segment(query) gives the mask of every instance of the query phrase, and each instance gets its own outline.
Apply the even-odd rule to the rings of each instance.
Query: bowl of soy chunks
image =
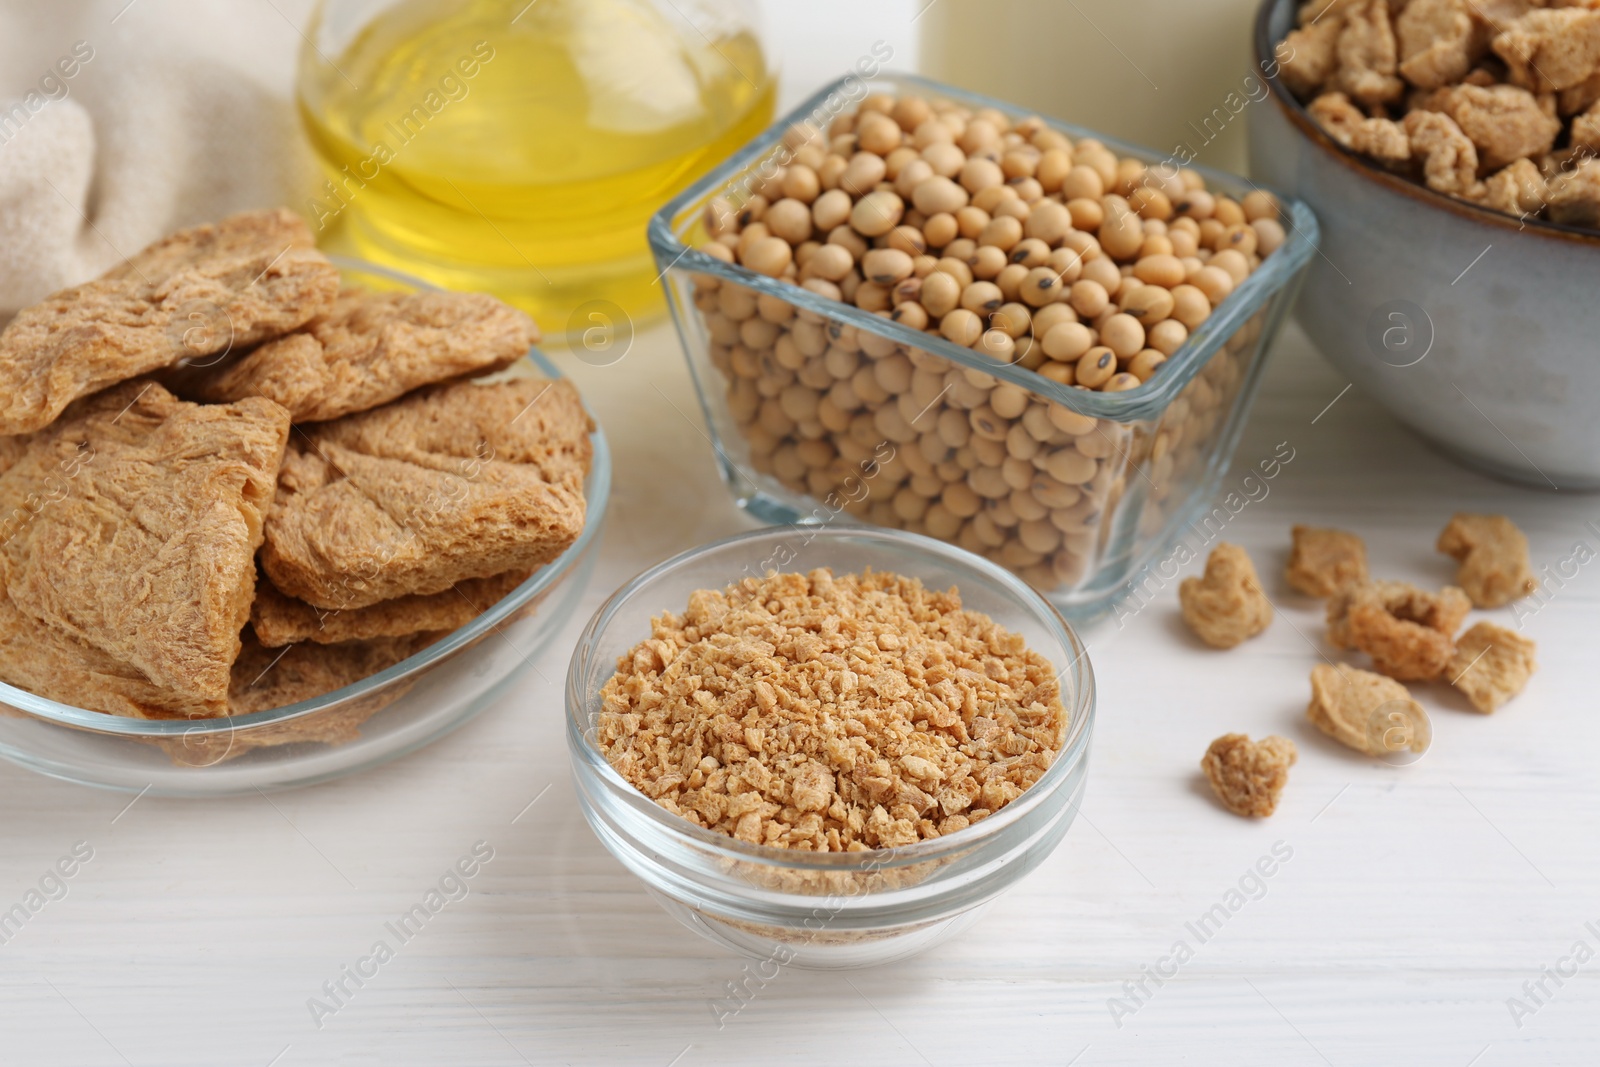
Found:
[[[502,695],[571,611],[587,580],[611,478],[606,442],[575,389],[535,347],[540,334],[530,317],[487,294],[441,291],[378,267],[324,257],[300,216],[283,209],[245,213],[168,235],[97,278],[22,309],[0,333],[0,756],[54,776],[112,788],[207,796],[323,781],[410,751],[450,731]]]

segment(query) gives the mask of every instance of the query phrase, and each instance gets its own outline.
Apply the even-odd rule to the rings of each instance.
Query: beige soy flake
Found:
[[[1600,103],[1600,67],[1595,67],[1595,72],[1576,85],[1570,85],[1555,96],[1558,113],[1565,115],[1577,115]]]
[[[1512,22],[1495,36],[1491,44],[1494,51],[1506,64],[1511,82],[1537,93],[1566,89],[1582,82],[1600,68],[1600,10],[1568,6],[1557,9],[1533,10]]]
[[[1348,7],[1337,45],[1339,67],[1333,78],[1333,87],[1343,91],[1358,103],[1369,106],[1395,102],[1404,94],[1405,84],[1396,74],[1398,67],[1398,50],[1389,11],[1389,0],[1355,0]]]
[[[1487,41],[1473,21],[1469,0],[1411,0],[1396,17],[1395,28],[1400,55],[1399,73],[1411,84],[1424,89],[1441,87],[1460,81],[1487,49]]]
[[[1558,95],[1558,110],[1561,115],[1574,116],[1590,111],[1600,100],[1600,67],[1595,72],[1578,84],[1562,90]]]
[[[1221,543],[1209,555],[1203,577],[1186,578],[1180,585],[1179,594],[1183,618],[1192,631],[1210,646],[1222,649],[1231,648],[1266,629],[1272,619],[1273,609],[1263,592],[1255,569],[1247,553],[1235,544]]]
[[[1471,602],[1462,590],[1451,585],[1435,595],[1406,582],[1378,581],[1347,587],[1329,600],[1327,610],[1328,637],[1337,648],[1366,651],[1378,671],[1403,682],[1436,678],[1453,653],[1453,636],[1471,609]]]
[[[1489,715],[1519,693],[1537,667],[1534,657],[1535,642],[1492,622],[1480,621],[1461,635],[1456,644],[1455,653],[1444,671],[1444,678],[1464,694],[1478,711]]]
[[[1521,17],[1534,7],[1546,2],[1546,0],[1471,0],[1469,7],[1471,15],[1484,31],[1491,35],[1502,31],[1517,19]]]
[[[1308,105],[1308,112],[1336,142],[1349,149],[1395,165],[1410,160],[1411,144],[1405,129],[1401,124],[1385,118],[1372,118],[1353,104],[1344,93],[1330,92],[1319,96]]]
[[[1351,585],[1367,582],[1368,576],[1365,544],[1359,536],[1343,530],[1296,525],[1291,530],[1293,542],[1290,559],[1285,574],[1287,582],[1299,592],[1315,597],[1328,597]]]
[[[1293,742],[1283,737],[1269,736],[1254,742],[1245,734],[1230,733],[1212,741],[1201,762],[1201,767],[1221,803],[1235,814],[1248,817],[1266,817],[1274,813],[1288,778],[1288,770],[1297,761],[1297,750]]]
[[[623,777],[664,808],[696,824],[754,844],[828,852],[901,846],[949,833],[989,816],[1024,793],[1048,769],[1063,743],[1068,719],[1051,663],[985,615],[963,609],[957,591],[931,592],[914,579],[883,573],[837,575],[822,569],[741,581],[721,591],[697,590],[682,615],[664,614],[652,620],[651,636],[619,658],[616,673],[602,689],[597,739],[609,762]]]
[[[1548,201],[1548,186],[1542,173],[1532,160],[1524,158],[1513,162],[1485,180],[1480,202],[1496,210],[1513,215],[1535,215],[1544,209]]]
[[[1570,225],[1591,228],[1600,227],[1600,160],[1587,159],[1571,170],[1561,173],[1550,179],[1548,190],[1548,212],[1552,221]]]
[[[1401,122],[1411,144],[1413,157],[1421,161],[1424,181],[1430,189],[1451,195],[1473,198],[1481,195],[1481,186],[1477,179],[1479,160],[1476,147],[1452,118],[1440,112],[1413,109]]]
[[[1459,562],[1456,580],[1475,606],[1482,608],[1500,607],[1534,592],[1539,587],[1530,564],[1527,538],[1507,516],[1456,513],[1439,535],[1436,549]]]
[[[1386,731],[1393,715],[1401,715],[1409,728],[1427,723],[1427,718],[1404,685],[1391,678],[1340,663],[1336,666],[1317,664],[1310,673],[1311,697],[1306,713],[1310,722],[1331,738],[1357,751],[1379,757],[1392,755],[1394,750],[1385,743]],[[1424,730],[1408,729],[1409,749],[1419,754],[1428,748],[1430,737]]]
[[[26,454],[28,445],[35,435],[29,434],[12,436],[0,436],[0,475],[3,475],[19,462]]]
[[[1541,157],[1550,151],[1562,128],[1562,121],[1542,107],[1540,101],[1526,89],[1511,85],[1483,86],[1465,84],[1439,90],[1427,96],[1426,109],[1449,115],[1477,149],[1481,168],[1497,170],[1522,158]]]
[[[1570,140],[1573,148],[1588,152],[1591,156],[1600,155],[1600,100],[1590,105],[1588,109],[1573,119]]]
[[[1345,12],[1349,7],[1349,0],[1307,0],[1297,11],[1296,19],[1297,25],[1302,28],[1332,22],[1336,25],[1342,24]]]
[[[1279,46],[1276,54],[1279,61],[1280,76],[1285,85],[1298,96],[1309,96],[1328,82],[1338,68],[1338,43],[1343,24],[1342,14],[1328,13],[1323,17],[1292,31]]]

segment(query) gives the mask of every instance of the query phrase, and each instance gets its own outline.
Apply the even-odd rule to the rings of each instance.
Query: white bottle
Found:
[[[921,67],[929,76],[1166,153],[1175,153],[1179,162],[1195,162],[1238,173],[1245,169],[1244,121],[1267,93],[1264,79],[1252,63],[1251,37],[1257,0],[936,0],[919,20]]]

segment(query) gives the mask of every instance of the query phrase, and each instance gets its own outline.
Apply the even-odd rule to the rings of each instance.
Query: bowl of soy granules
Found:
[[[568,742],[581,808],[598,837],[672,916],[704,937],[753,959],[813,967],[862,967],[913,955],[966,928],[988,904],[1044,860],[1068,831],[1085,786],[1095,683],[1082,643],[1047,601],[1007,569],[945,542],[901,531],[843,524],[810,532],[780,527],[740,535],[669,559],[625,585],[601,608],[581,638],[568,675]]]

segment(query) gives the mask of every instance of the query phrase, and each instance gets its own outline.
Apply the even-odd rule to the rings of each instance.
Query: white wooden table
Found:
[[[1524,697],[1487,720],[1447,693],[1426,690],[1436,744],[1417,765],[1392,768],[1341,749],[1304,723],[1308,671],[1327,649],[1316,609],[1277,582],[1291,522],[1346,525],[1366,535],[1376,572],[1438,586],[1452,569],[1430,546],[1452,510],[1507,511],[1526,528],[1538,566],[1568,557],[1578,540],[1600,549],[1600,496],[1557,496],[1498,485],[1446,463],[1353,390],[1328,407],[1345,386],[1291,327],[1280,343],[1235,465],[1243,469],[1288,442],[1296,457],[1226,532],[1253,553],[1281,610],[1268,633],[1227,654],[1201,649],[1180,625],[1171,593],[1127,622],[1086,633],[1101,692],[1087,801],[1064,845],[961,938],[904,964],[844,975],[785,969],[720,1030],[712,1009],[744,964],[677,926],[585,827],[568,781],[560,691],[570,647],[590,611],[630,574],[674,552],[748,526],[718,483],[675,338],[658,325],[614,368],[573,368],[614,441],[618,479],[599,569],[582,610],[508,698],[432,749],[351,779],[287,794],[207,802],[139,799],[66,785],[0,764],[0,912],[21,900],[65,856],[92,854],[30,923],[0,946],[0,1065],[405,1065],[862,1063],[1297,1064],[1594,1064],[1600,1041],[1600,959],[1557,984],[1542,969],[1571,968],[1575,942],[1600,952],[1600,725],[1593,688],[1600,564],[1583,567],[1527,624],[1543,665]],[[885,38],[901,67],[916,61],[912,18],[924,0],[766,6],[791,102]],[[1287,734],[1302,750],[1279,813],[1263,823],[1233,818],[1213,801],[1196,768],[1207,742],[1224,731]],[[494,854],[447,907],[359,986],[343,975],[474,846]],[[1279,844],[1293,854],[1204,943],[1189,929]],[[263,10],[282,38],[260,58],[283,87],[298,39]],[[188,19],[170,0],[147,0],[151,33]],[[1193,952],[1159,988],[1146,977],[1181,941]],[[350,992],[331,1015],[307,1005],[341,979]],[[279,0],[284,19],[304,22],[305,0]],[[233,25],[207,4],[213,37]],[[1508,997],[1531,1009],[1514,1020]]]
[[[1326,649],[1316,609],[1278,581],[1291,522],[1336,523],[1365,533],[1377,573],[1439,585],[1452,573],[1431,542],[1453,509],[1508,511],[1526,527],[1540,565],[1595,537],[1600,497],[1529,492],[1481,479],[1439,458],[1352,390],[1324,411],[1344,385],[1291,327],[1280,344],[1236,463],[1247,466],[1288,441],[1295,458],[1226,533],[1253,553],[1281,610],[1268,633],[1227,654],[1198,647],[1165,595],[1118,630],[1114,622],[1086,634],[1101,690],[1088,799],[1064,845],[962,937],[915,960],[861,973],[782,972],[720,1030],[711,1008],[743,964],[678,926],[599,845],[582,820],[568,778],[559,688],[580,616],[508,698],[433,748],[355,778],[286,794],[215,801],[130,800],[0,766],[0,910],[21,898],[61,856],[92,849],[57,899],[0,948],[0,1063],[89,1065],[446,1064],[1053,1063],[1469,1064],[1592,1063],[1600,1040],[1600,961],[1533,1002],[1522,989],[1583,942],[1600,950],[1600,796],[1595,768],[1600,732],[1592,688],[1599,566],[1582,569],[1529,623],[1543,667],[1523,697],[1490,719],[1431,689],[1435,747],[1415,766],[1392,768],[1335,746],[1304,722],[1308,671]],[[614,368],[575,370],[615,443],[618,479],[603,554],[583,615],[630,574],[668,554],[747,526],[718,483],[674,336],[657,326]],[[1289,735],[1302,749],[1279,813],[1264,822],[1236,819],[1212,801],[1196,765],[1209,740],[1229,730]],[[479,841],[494,852],[454,901],[328,1014],[307,1005],[356,962]],[[1293,855],[1202,943],[1190,927],[1278,844]],[[1127,993],[1182,940],[1193,950],[1172,979]],[[1517,1026],[1506,1001],[1515,996],[1533,1009]]]

